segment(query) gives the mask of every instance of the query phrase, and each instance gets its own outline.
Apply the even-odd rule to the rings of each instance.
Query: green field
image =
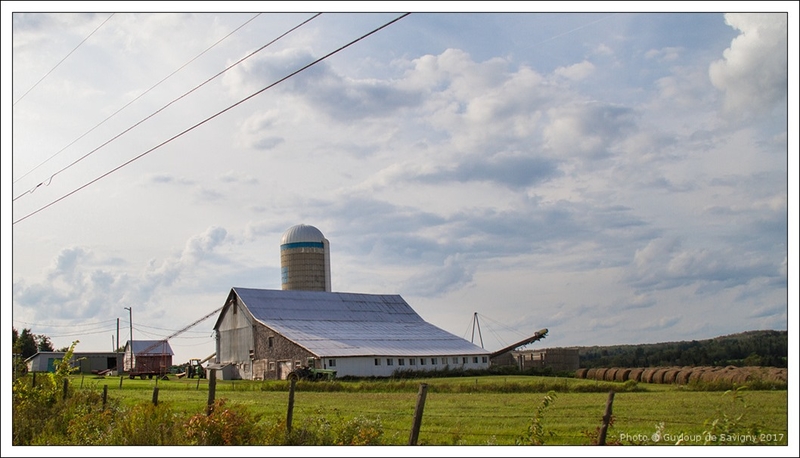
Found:
[[[418,445],[512,445],[537,441],[547,445],[589,445],[596,440],[610,389],[614,389],[613,422],[608,431],[607,442],[625,445],[723,444],[736,445],[788,445],[788,399],[786,390],[760,390],[699,391],[673,385],[628,384],[564,378],[521,376],[482,376],[474,377],[382,381],[298,382],[294,398],[293,425],[300,426],[362,418],[379,423],[383,434],[380,442],[387,445],[406,445],[409,439],[420,384],[426,384],[427,390]],[[102,391],[105,384],[108,388],[108,399],[127,407],[152,402],[154,389],[158,386],[158,403],[179,415],[188,416],[204,412],[208,399],[208,380],[137,380],[121,379],[72,376],[71,383],[75,390]],[[237,381],[216,381],[216,398],[225,400],[228,408],[246,410],[265,427],[286,421],[290,382]],[[549,391],[552,398],[549,405],[543,409],[542,402]],[[538,434],[528,432],[533,423],[541,427]]]

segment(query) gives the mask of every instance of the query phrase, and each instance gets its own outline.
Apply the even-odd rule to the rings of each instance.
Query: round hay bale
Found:
[[[683,368],[676,373],[675,382],[677,384],[684,385],[688,384],[690,377],[694,370],[695,369],[690,367],[688,368]]]
[[[575,371],[575,376],[573,377],[580,379],[585,379],[588,369],[586,368],[580,368]]]
[[[619,368],[613,367],[609,369],[608,369],[604,375],[604,380],[607,381],[614,381],[615,379],[615,375]]]
[[[654,383],[653,378],[653,377],[658,370],[660,368],[656,367],[649,367],[644,370],[641,376],[641,381],[645,383]]]
[[[774,367],[769,369],[768,376],[770,381],[786,383],[788,381],[787,372],[787,368],[776,368]]]
[[[660,384],[664,383],[664,377],[666,373],[670,370],[669,368],[659,367],[655,372],[653,375],[652,379],[652,383]]]
[[[754,377],[752,373],[746,369],[743,368],[730,372],[730,380],[735,383],[739,384],[743,384],[753,379]]]
[[[595,379],[595,375],[597,370],[597,368],[589,368],[586,373],[585,376],[586,379]]]
[[[688,383],[694,383],[698,382],[702,380],[702,375],[706,372],[710,371],[712,369],[706,365],[702,367],[697,367],[692,370],[689,376]]]
[[[724,368],[718,367],[714,367],[704,372],[700,375],[700,380],[703,382],[714,382],[723,380],[726,372]]]
[[[662,383],[667,384],[671,384],[675,383],[677,374],[680,370],[681,369],[673,368],[669,368],[664,372],[662,380]]]
[[[644,368],[635,368],[630,370],[630,372],[628,376],[628,380],[633,380],[637,382],[641,382],[642,381],[641,377],[645,370]]]
[[[595,380],[602,381],[604,381],[605,374],[608,369],[609,368],[598,368],[596,372],[595,373]]]
[[[618,369],[615,375],[615,381],[619,382],[623,382],[627,381],[632,370],[628,368],[621,368],[619,369]]]

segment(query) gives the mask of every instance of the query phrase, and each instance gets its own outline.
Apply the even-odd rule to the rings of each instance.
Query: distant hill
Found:
[[[580,368],[607,367],[697,366],[760,366],[787,367],[788,345],[788,331],[761,330],[745,332],[708,339],[649,344],[579,347]]]

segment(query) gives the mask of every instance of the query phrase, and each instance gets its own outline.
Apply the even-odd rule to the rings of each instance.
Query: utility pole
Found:
[[[125,307],[123,308],[129,311],[130,336],[131,358],[131,369],[133,369],[134,357],[133,341],[132,324],[132,307]]]

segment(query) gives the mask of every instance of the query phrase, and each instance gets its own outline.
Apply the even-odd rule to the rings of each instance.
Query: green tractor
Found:
[[[310,381],[329,380],[333,380],[336,376],[337,370],[316,368],[314,364],[314,358],[308,357],[306,365],[298,367],[291,371],[287,376],[287,380],[306,380]]]

